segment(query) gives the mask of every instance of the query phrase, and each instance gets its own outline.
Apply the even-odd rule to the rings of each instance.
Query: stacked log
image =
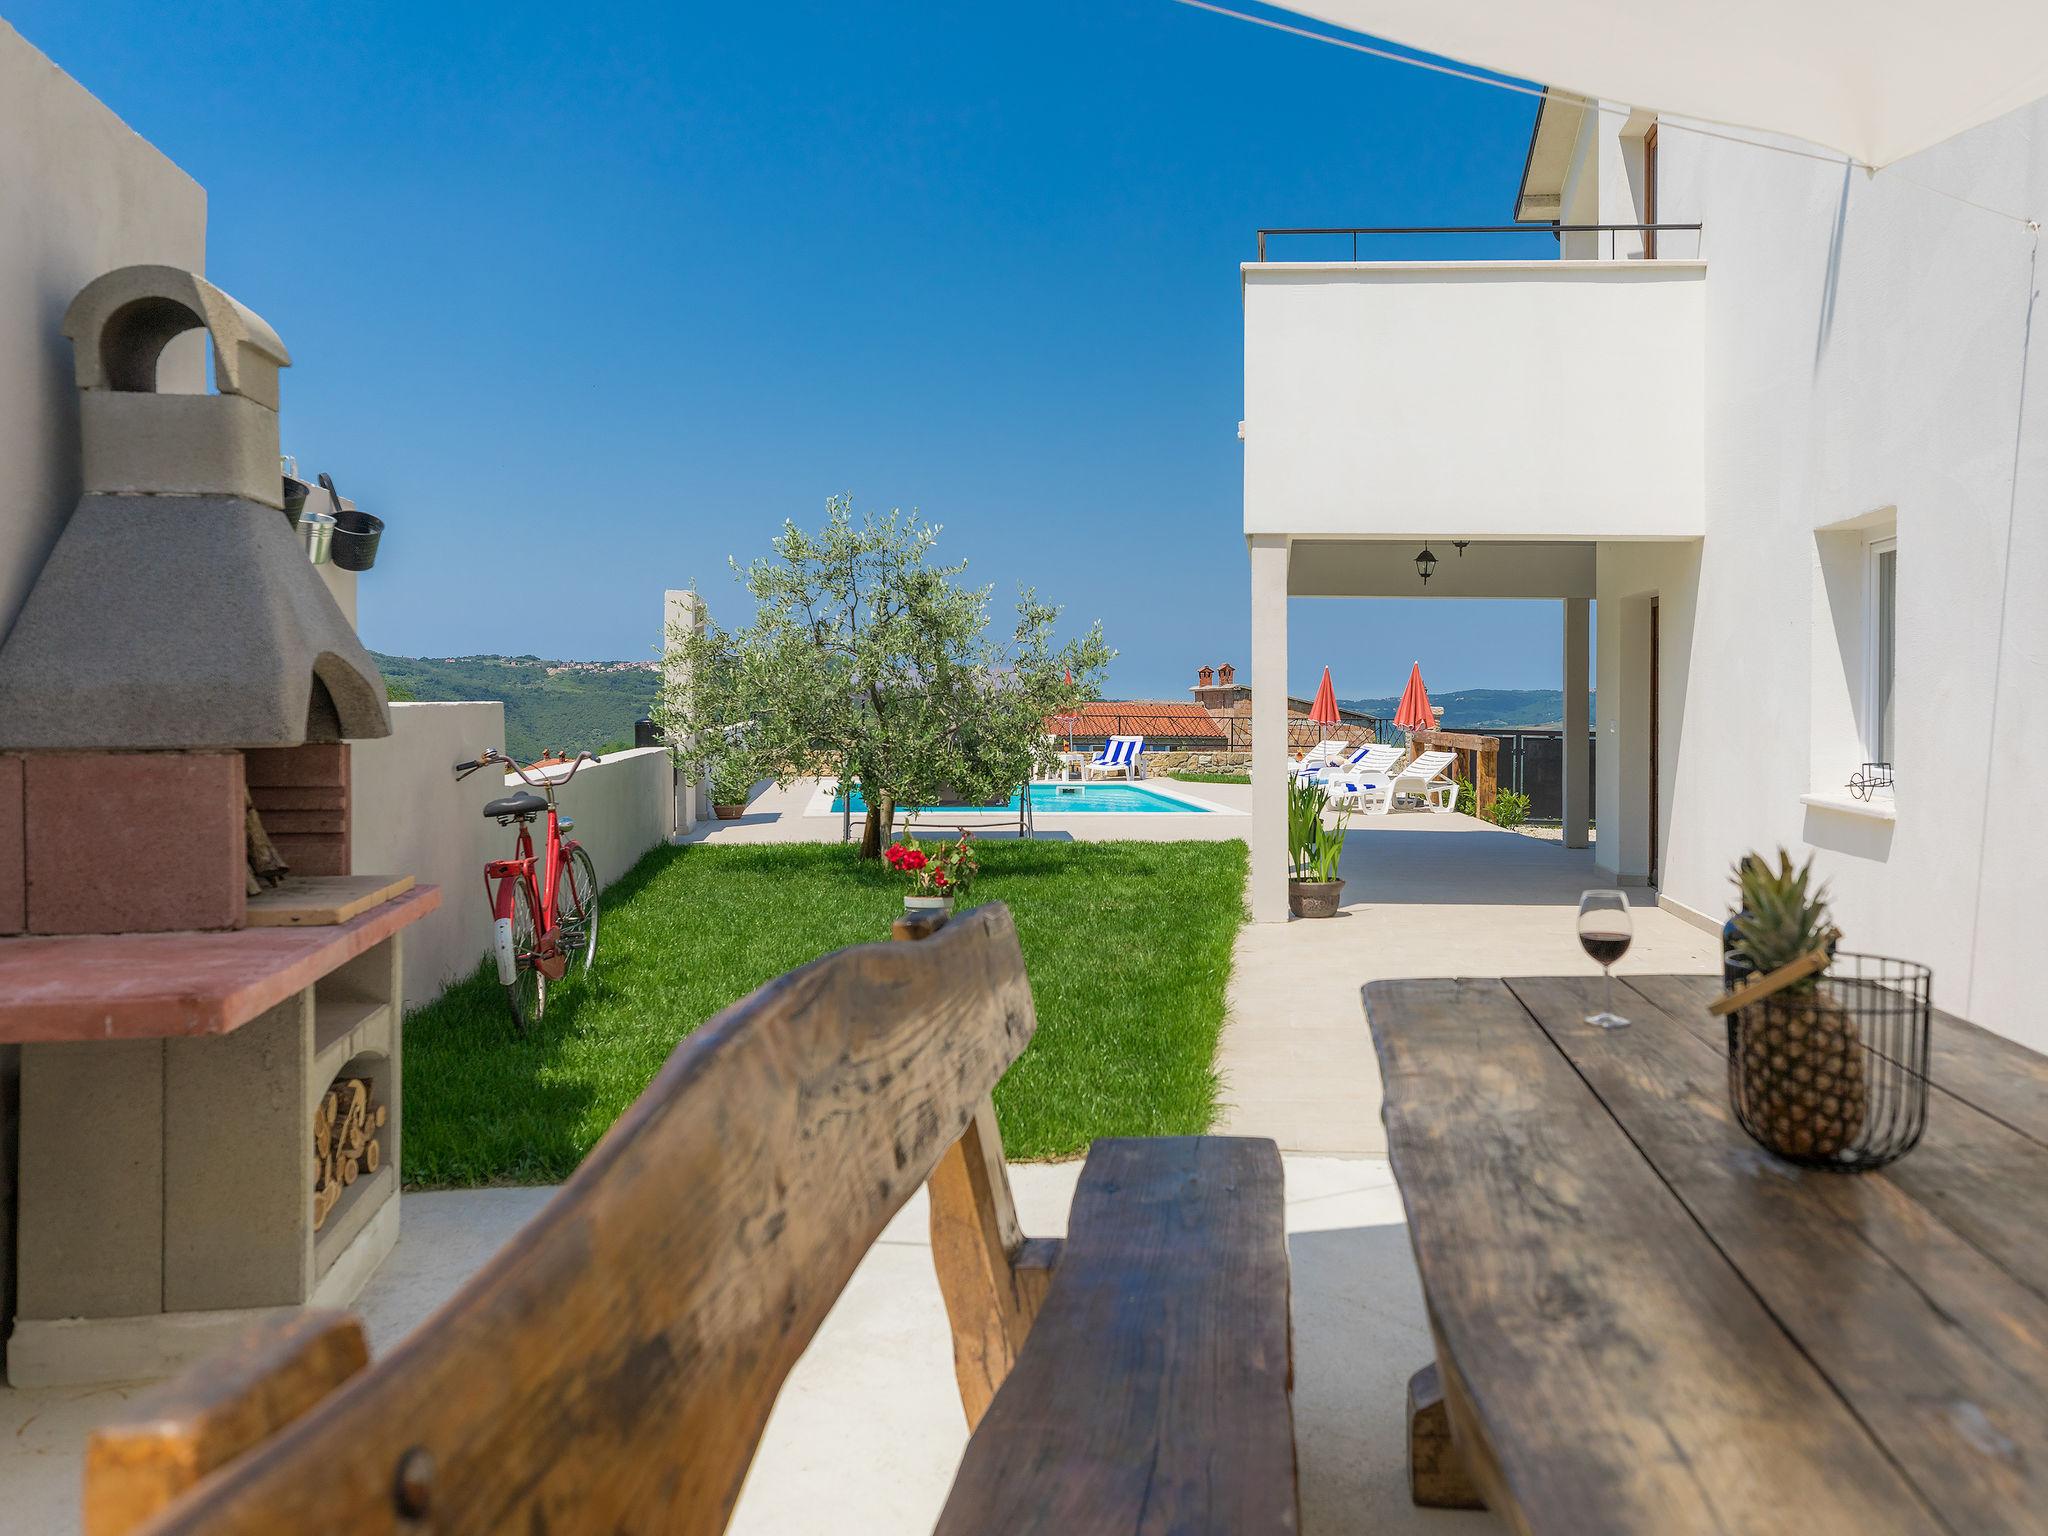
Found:
[[[388,1106],[376,1101],[375,1086],[369,1077],[338,1077],[322,1097],[314,1113],[312,1130],[314,1155],[313,1226],[319,1231],[346,1188],[363,1176],[375,1173],[383,1162],[380,1132],[388,1122]]]

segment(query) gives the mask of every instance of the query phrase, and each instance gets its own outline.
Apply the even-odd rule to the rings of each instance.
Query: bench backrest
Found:
[[[970,1376],[1001,1378],[1050,1270],[1015,1277],[1020,1250],[987,1095],[1033,1035],[1036,1017],[1013,924],[1006,907],[991,903],[960,918],[926,941],[845,949],[771,983],[693,1033],[549,1205],[427,1323],[345,1385],[190,1493],[148,1530],[216,1536],[413,1529],[397,1516],[424,1516],[434,1532],[722,1532],[781,1384],[885,1223],[933,1172],[934,1244],[971,1420],[979,1417]],[[967,1304],[996,1281],[1027,1298],[1004,1313]],[[95,1442],[103,1464],[148,1439],[116,1432]],[[113,1510],[99,1528],[126,1529]]]

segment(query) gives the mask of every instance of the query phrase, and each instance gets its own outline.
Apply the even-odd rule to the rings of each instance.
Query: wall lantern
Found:
[[[1452,542],[1458,555],[1461,560],[1470,541],[1464,540],[1457,540]]]
[[[1415,564],[1422,581],[1426,585],[1437,566],[1437,558],[1426,544],[1415,558]]]

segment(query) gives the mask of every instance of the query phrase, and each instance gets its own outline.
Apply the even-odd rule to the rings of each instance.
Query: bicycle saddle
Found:
[[[546,811],[548,803],[544,797],[530,792],[523,791],[490,801],[482,808],[482,814],[489,818],[537,815]]]

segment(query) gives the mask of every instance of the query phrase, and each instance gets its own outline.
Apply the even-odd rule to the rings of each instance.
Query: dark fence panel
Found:
[[[1530,796],[1530,817],[1539,820],[1562,820],[1563,810],[1563,736],[1560,730],[1486,731],[1500,738],[1499,787],[1518,791]],[[1592,805],[1594,785],[1592,739],[1589,731],[1588,764],[1589,787],[1588,804]]]

